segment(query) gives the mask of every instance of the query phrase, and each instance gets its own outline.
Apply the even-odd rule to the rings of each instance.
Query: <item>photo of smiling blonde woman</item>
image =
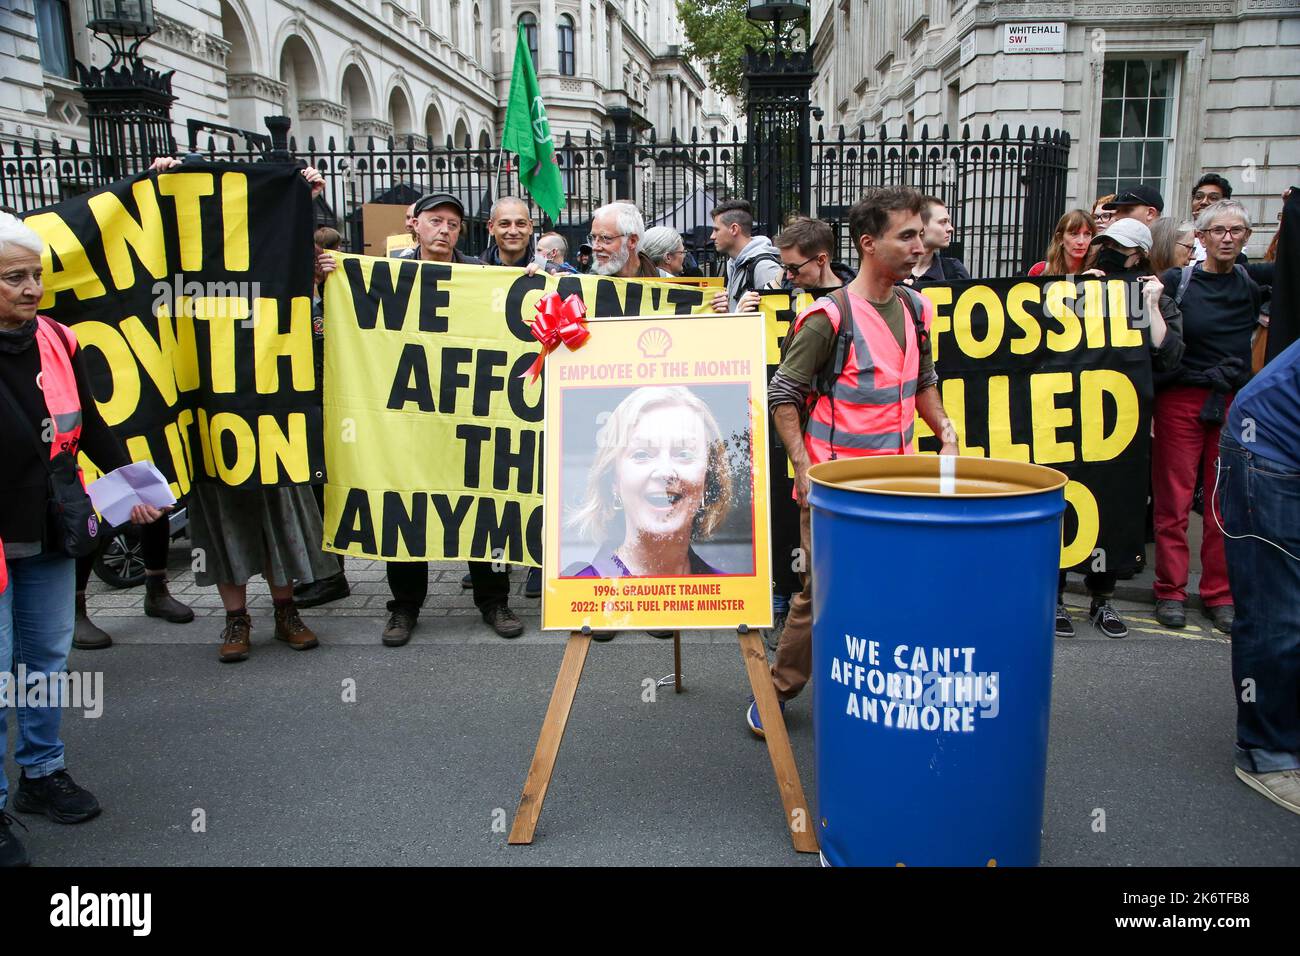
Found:
[[[567,561],[563,577],[665,577],[750,572],[751,568],[717,568],[697,552],[696,545],[715,537],[729,514],[735,496],[729,448],[710,405],[685,386],[649,386],[633,389],[614,408],[595,435],[596,449],[581,498],[566,517],[566,528],[595,552],[591,557]],[[736,389],[738,397],[744,398],[744,389]]]

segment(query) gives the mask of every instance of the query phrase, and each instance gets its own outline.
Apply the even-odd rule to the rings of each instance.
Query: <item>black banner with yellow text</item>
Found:
[[[961,454],[1024,461],[1055,467],[1068,475],[1061,568],[1123,572],[1136,567],[1144,551],[1145,513],[1149,475],[1150,417],[1153,391],[1148,334],[1137,286],[1130,281],[1040,277],[984,280],[926,285],[919,290],[937,305],[931,336],[943,403],[958,432]],[[773,487],[773,560],[779,590],[786,542],[797,548],[797,509],[782,506],[790,496]],[[784,294],[764,296],[769,342],[769,362],[775,363],[790,323],[809,298],[791,303]],[[920,452],[938,452],[938,442],[918,415],[916,435]],[[774,482],[789,481],[784,467],[773,470]]]
[[[99,410],[136,460],[152,460],[181,496],[198,480],[237,486],[297,484],[323,480],[321,412],[316,400],[311,318],[312,255],[310,191],[293,165],[279,164],[188,163],[166,173],[145,173],[30,214],[23,220],[45,240],[43,313],[72,327],[84,353]]]

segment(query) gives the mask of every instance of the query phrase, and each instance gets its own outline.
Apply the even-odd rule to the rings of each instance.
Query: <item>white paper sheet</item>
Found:
[[[110,472],[88,486],[87,491],[96,509],[109,525],[116,526],[129,522],[132,509],[135,505],[144,504],[159,508],[177,503],[166,480],[150,461],[132,463]]]

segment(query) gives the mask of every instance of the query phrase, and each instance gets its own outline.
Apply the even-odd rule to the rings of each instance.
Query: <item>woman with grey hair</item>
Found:
[[[1194,249],[1195,226],[1191,221],[1179,222],[1170,217],[1160,217],[1151,226],[1152,244],[1149,257],[1152,269],[1157,276],[1172,268],[1180,268],[1188,264]]]
[[[94,549],[98,526],[85,492],[76,453],[82,448],[105,472],[128,464],[130,459],[97,410],[83,356],[73,330],[37,313],[43,294],[43,241],[35,232],[10,214],[0,214],[0,449],[0,607],[0,684],[57,687],[66,667],[74,632],[76,558]],[[21,813],[41,814],[60,824],[89,820],[102,810],[96,798],[68,775],[60,732],[64,699],[50,699],[43,707],[31,703],[14,708],[18,730],[14,758],[21,772],[13,807]],[[0,867],[27,864],[27,854],[10,827],[12,820],[4,811],[9,789],[0,752]],[[139,504],[131,510],[132,524],[143,525],[159,520],[162,510]],[[0,701],[0,741],[5,740],[8,708]],[[75,531],[65,526],[70,513],[81,512]]]
[[[667,278],[680,276],[683,270],[685,254],[684,244],[681,236],[675,229],[665,226],[657,226],[647,230],[641,244],[641,251],[648,256],[658,269],[662,277]]]
[[[1212,514],[1220,431],[1234,395],[1251,377],[1251,342],[1267,286],[1272,285],[1273,263],[1243,265],[1237,261],[1252,232],[1250,217],[1242,204],[1226,198],[1203,209],[1196,219],[1196,234],[1208,252],[1204,262],[1167,269],[1160,280],[1182,310],[1185,351],[1177,370],[1157,381],[1152,450],[1152,481],[1154,505],[1156,617],[1165,627],[1184,627],[1188,564],[1187,524],[1198,474],[1206,491],[1206,515]],[[1207,519],[1202,526],[1200,600],[1218,630],[1231,634],[1234,610],[1228,579],[1222,534],[1217,522]]]

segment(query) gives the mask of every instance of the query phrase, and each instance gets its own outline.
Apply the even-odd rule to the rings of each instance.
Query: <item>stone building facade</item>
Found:
[[[172,71],[178,141],[190,117],[265,133],[264,116],[287,114],[300,144],[310,135],[321,147],[331,138],[413,135],[418,147],[454,138],[457,146],[491,147],[499,141],[515,52],[517,23],[524,21],[554,131],[600,136],[616,122],[662,131],[732,123],[732,109],[707,89],[701,71],[681,55],[682,35],[671,0],[155,0],[156,33],[140,50],[149,66]],[[85,104],[77,93],[73,60],[97,67],[107,62],[106,48],[86,30],[86,0],[5,0],[0,9],[0,137],[86,138]]]
[[[1260,255],[1273,234],[1282,190],[1300,177],[1300,0],[1189,0],[1125,3],[1100,0],[812,0],[811,27],[818,73],[812,102],[824,111],[826,124],[865,125],[869,134],[883,123],[893,136],[904,123],[914,135],[926,124],[933,138],[946,123],[955,134],[966,124],[977,138],[988,123],[996,136],[1003,125],[1063,129],[1073,138],[1066,207],[1088,206],[1096,196],[1139,181],[1156,185],[1165,197],[1167,215],[1187,216],[1193,182],[1205,171],[1223,173],[1246,204],[1257,226],[1249,251]]]

